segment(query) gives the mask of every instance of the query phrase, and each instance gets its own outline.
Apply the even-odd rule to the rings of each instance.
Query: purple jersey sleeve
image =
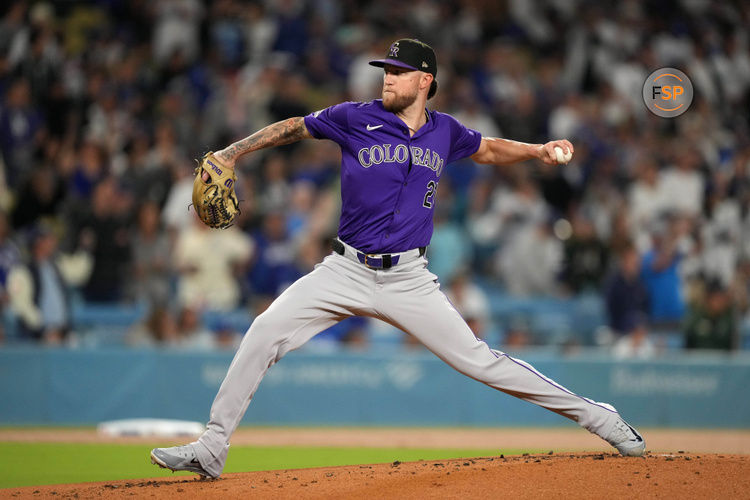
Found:
[[[449,118],[449,123],[451,139],[451,147],[447,162],[448,163],[470,156],[478,151],[482,138],[481,134],[477,131],[466,127],[457,120],[449,115],[444,115]]]
[[[348,142],[349,128],[349,112],[356,103],[348,102],[344,102],[312,113],[304,117],[304,121],[307,128],[311,135],[317,139],[330,139],[339,144],[343,147]]]

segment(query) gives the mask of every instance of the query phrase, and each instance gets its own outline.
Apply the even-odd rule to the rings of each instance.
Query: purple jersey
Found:
[[[313,137],[331,139],[340,145],[342,153],[341,182],[342,209],[338,234],[340,239],[359,250],[369,253],[394,253],[429,245],[433,230],[433,214],[437,187],[445,165],[473,154],[479,149],[481,134],[464,126],[450,115],[434,111],[428,111],[429,120],[411,137],[405,123],[394,114],[384,109],[381,99],[365,103],[345,102],[305,116],[305,125]]]

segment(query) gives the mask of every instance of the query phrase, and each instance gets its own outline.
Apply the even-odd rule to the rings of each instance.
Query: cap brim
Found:
[[[386,65],[391,65],[407,69],[414,70],[418,70],[418,69],[401,61],[393,59],[385,58],[387,59],[382,59],[370,61],[369,64],[373,66],[379,67],[383,67]]]

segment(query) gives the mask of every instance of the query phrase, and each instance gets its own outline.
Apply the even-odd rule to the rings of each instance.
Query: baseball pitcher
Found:
[[[426,101],[437,93],[437,64],[433,48],[415,39],[400,39],[390,46],[386,57],[369,63],[384,69],[382,98],[368,102],[346,102],[303,116],[277,122],[213,154],[207,155],[197,170],[193,202],[202,220],[213,227],[227,227],[236,213],[233,169],[238,158],[244,154],[309,138],[334,140],[341,148],[341,188],[342,206],[338,234],[331,253],[309,273],[284,291],[250,326],[231,364],[211,408],[207,429],[197,441],[184,446],[153,449],[151,462],[170,469],[191,471],[205,477],[218,478],[226,462],[230,439],[268,369],[281,358],[333,324],[353,315],[375,317],[413,335],[437,356],[458,371],[489,386],[565,416],[613,445],[624,456],[641,456],[646,446],[640,434],[623,420],[614,407],[579,396],[535,370],[531,365],[491,348],[475,336],[441,290],[437,277],[428,270],[425,255],[433,230],[433,215],[439,181],[447,164],[468,156],[477,163],[504,165],[535,159],[552,165],[569,161],[575,149],[568,140],[556,140],[543,144],[528,144],[500,138],[482,137],[477,131],[468,129],[450,115],[426,109]]]

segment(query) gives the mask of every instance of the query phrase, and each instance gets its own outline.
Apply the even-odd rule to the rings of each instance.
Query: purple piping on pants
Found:
[[[526,369],[536,375],[543,380],[553,386],[567,393],[583,400],[595,406],[605,409],[605,410],[616,414],[617,412],[610,409],[587,398],[578,395],[557,384],[532,368],[531,366],[517,360],[505,353],[502,354],[513,362],[522,367]]]
[[[479,339],[476,340],[478,340],[486,345],[487,347],[494,356],[499,359],[500,356],[498,355],[496,351],[490,348],[488,344],[484,341]]]

